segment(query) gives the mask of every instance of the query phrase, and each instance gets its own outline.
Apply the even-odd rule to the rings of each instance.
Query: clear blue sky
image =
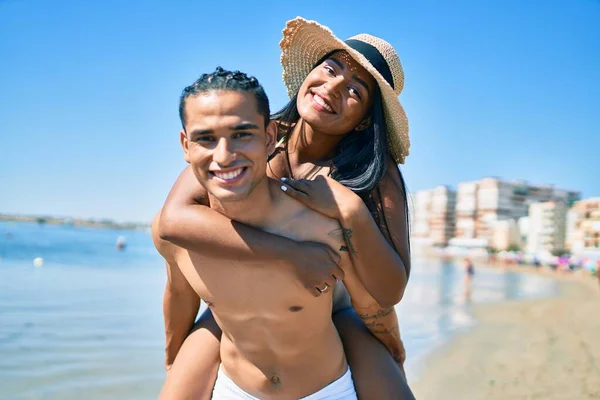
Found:
[[[217,65],[257,75],[270,96],[273,110],[287,101],[281,78],[278,44],[285,21],[298,15],[324,23],[343,39],[363,31],[379,36],[396,46],[405,70],[405,92],[400,96],[409,117],[412,148],[403,171],[411,191],[490,176],[541,183],[582,191],[584,197],[600,196],[600,0],[528,1],[509,0],[328,2],[146,1],[56,1],[0,0],[0,212],[59,215],[149,221],[160,206],[184,164],[179,144],[178,97],[182,88]]]

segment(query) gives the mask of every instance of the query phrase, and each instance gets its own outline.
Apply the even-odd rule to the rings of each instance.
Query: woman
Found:
[[[413,398],[397,362],[403,362],[404,352],[396,330],[396,347],[385,339],[386,332],[379,332],[379,341],[370,334],[363,321],[375,332],[380,320],[393,313],[393,306],[401,299],[410,269],[408,242],[408,213],[404,181],[395,163],[403,163],[409,148],[407,121],[398,97],[403,87],[403,75],[399,60],[393,48],[383,40],[367,35],[359,35],[344,42],[336,38],[330,30],[313,21],[297,18],[287,23],[281,43],[284,80],[292,101],[272,118],[279,122],[280,145],[270,159],[268,174],[274,178],[285,178],[282,190],[322,214],[338,219],[344,230],[348,250],[365,290],[382,312],[368,314],[370,310],[358,310],[360,317],[350,307],[336,311],[332,317],[342,340],[360,399]],[[182,247],[216,257],[252,262],[277,260],[294,267],[300,282],[317,296],[329,286],[331,276],[322,273],[336,264],[328,247],[313,243],[299,243],[233,222],[205,206],[205,193],[189,169],[180,176],[168,198],[160,218],[159,230],[160,236]],[[209,314],[205,314],[181,347],[175,365],[180,362],[195,368],[167,378],[166,386],[182,388],[191,393],[210,395],[194,385],[214,379],[217,370],[220,332]],[[167,352],[167,364],[171,363],[183,338],[166,337],[174,344]],[[180,295],[166,290],[165,303]],[[382,343],[395,353],[393,359]],[[190,324],[189,318],[181,325]]]

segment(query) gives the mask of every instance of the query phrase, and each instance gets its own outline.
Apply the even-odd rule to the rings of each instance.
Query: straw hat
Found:
[[[360,34],[343,41],[337,38],[330,29],[314,21],[308,21],[300,17],[287,21],[280,44],[282,50],[281,61],[283,68],[283,79],[290,97],[296,95],[305,78],[311,72],[317,61],[330,52],[336,50],[344,50],[351,56],[375,78],[381,91],[383,107],[385,116],[390,150],[396,162],[403,164],[409,153],[410,142],[408,134],[408,123],[406,115],[398,97],[403,88],[404,80],[403,72],[399,58],[393,47],[384,40],[368,34]]]

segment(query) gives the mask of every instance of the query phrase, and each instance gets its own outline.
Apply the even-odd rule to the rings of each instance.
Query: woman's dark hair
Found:
[[[385,223],[385,219],[381,219],[379,214],[383,209],[378,212],[374,197],[382,199],[377,188],[386,170],[389,151],[387,139],[387,131],[380,89],[378,84],[372,94],[373,100],[369,116],[370,120],[368,127],[361,131],[354,130],[345,135],[337,146],[334,157],[330,160],[332,164],[331,177],[359,195],[379,222]],[[280,122],[279,137],[285,139],[287,156],[287,143],[290,133],[301,117],[297,109],[297,92],[290,101],[280,110],[272,115],[271,119]],[[404,193],[404,207],[408,220],[408,198],[405,182],[399,168],[395,168],[398,172],[401,184],[401,189]],[[333,51],[322,58],[312,67],[315,68],[337,51]]]

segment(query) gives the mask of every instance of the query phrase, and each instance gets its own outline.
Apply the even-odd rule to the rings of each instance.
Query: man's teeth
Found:
[[[319,95],[315,94],[313,97],[316,103],[318,104],[330,112],[333,112],[333,109],[326,103],[324,99],[322,99]]]
[[[234,179],[235,178],[241,174],[244,168],[240,168],[229,172],[223,172],[213,171],[214,175],[221,179],[228,180]]]

